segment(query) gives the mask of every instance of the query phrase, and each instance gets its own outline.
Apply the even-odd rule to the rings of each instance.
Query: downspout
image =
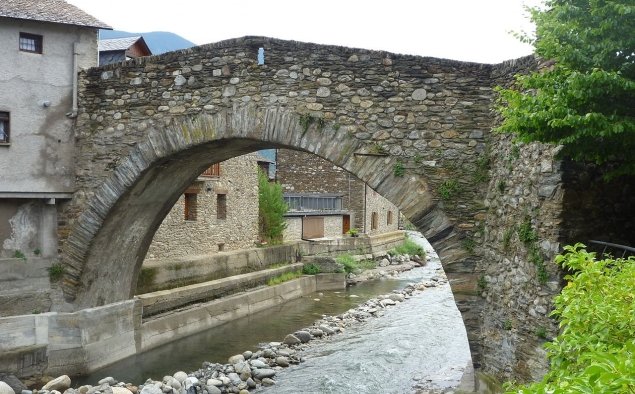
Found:
[[[72,107],[71,111],[65,115],[70,118],[76,118],[78,114],[78,43],[74,41],[73,46],[73,68],[72,91]]]

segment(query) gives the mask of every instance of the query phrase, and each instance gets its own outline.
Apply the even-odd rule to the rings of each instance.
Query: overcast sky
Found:
[[[531,47],[518,41],[509,32],[533,29],[522,6],[536,6],[541,0],[278,0],[109,0],[105,1],[87,0],[66,0],[116,29],[133,32],[166,31],[176,33],[198,45],[248,35],[256,35],[310,42],[383,50],[391,52],[490,63],[495,63],[532,53]]]

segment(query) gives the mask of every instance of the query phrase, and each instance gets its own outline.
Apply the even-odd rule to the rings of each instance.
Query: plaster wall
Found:
[[[0,19],[0,111],[10,112],[10,143],[0,145],[0,168],[7,169],[3,171],[0,192],[67,193],[74,191],[74,136],[72,130],[73,120],[64,115],[72,108],[73,43],[78,43],[78,64],[81,69],[97,66],[97,31],[92,28],[5,18]],[[43,35],[43,54],[37,54],[20,51],[18,45],[20,32]],[[44,101],[51,103],[47,108],[43,106]]]

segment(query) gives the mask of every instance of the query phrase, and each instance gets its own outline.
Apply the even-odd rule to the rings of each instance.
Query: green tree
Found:
[[[530,9],[532,19],[536,25],[536,39],[523,35],[522,40],[533,43],[537,55],[544,59],[553,60],[554,64],[525,76],[518,76],[514,87],[500,90],[498,109],[504,117],[499,131],[515,133],[520,140],[526,142],[537,141],[564,145],[561,154],[578,161],[594,162],[598,164],[613,163],[613,169],[609,175],[635,174],[635,77],[635,2],[631,0],[547,0],[544,9]]]
[[[261,237],[269,243],[276,244],[282,241],[283,232],[286,227],[286,223],[284,219],[284,215],[287,211],[288,207],[284,200],[281,186],[277,183],[273,183],[269,182],[267,175],[260,170],[258,175],[259,187],[259,232]]]

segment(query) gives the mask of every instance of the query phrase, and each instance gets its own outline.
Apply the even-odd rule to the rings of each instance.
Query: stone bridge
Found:
[[[397,206],[413,224],[419,228],[439,252],[467,325],[475,361],[480,360],[479,340],[483,327],[479,320],[480,306],[487,301],[478,295],[479,265],[484,258],[501,261],[499,247],[488,246],[487,238],[503,237],[494,227],[500,223],[487,217],[486,195],[496,192],[496,184],[488,174],[503,151],[511,146],[509,140],[490,133],[496,121],[492,111],[493,87],[510,83],[514,74],[534,66],[533,58],[488,65],[256,37],[247,37],[88,70],[80,74],[79,111],[75,129],[77,145],[75,195],[61,216],[62,261],[66,270],[63,287],[66,299],[75,310],[112,303],[131,298],[140,268],[156,228],[183,192],[208,165],[263,148],[288,148],[314,153],[353,173]],[[539,161],[552,162],[551,150],[531,149]],[[555,243],[558,225],[537,229]],[[264,63],[259,62],[258,52],[264,52]],[[497,302],[488,300],[495,310]],[[500,344],[491,345],[494,353]]]

